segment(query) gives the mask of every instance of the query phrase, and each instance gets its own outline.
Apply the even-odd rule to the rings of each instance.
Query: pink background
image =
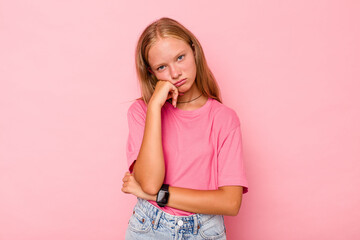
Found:
[[[359,221],[360,217],[360,108],[359,104],[360,54],[359,1],[206,1],[93,1],[1,0],[0,6],[0,240],[103,240],[123,239],[132,208],[136,201],[135,197],[121,192],[122,178],[127,168],[125,156],[125,144],[128,131],[126,113],[131,101],[139,96],[134,66],[134,48],[140,33],[153,20],[166,15],[178,20],[195,33],[203,46],[208,62],[220,85],[225,104],[236,110],[242,122],[244,154],[250,191],[244,196],[239,216],[225,218],[229,239],[259,240],[348,239],[360,239]]]

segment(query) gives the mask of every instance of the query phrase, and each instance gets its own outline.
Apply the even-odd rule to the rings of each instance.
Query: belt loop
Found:
[[[157,214],[155,220],[151,221],[153,222],[153,228],[156,229],[157,229],[158,225],[159,222],[162,214],[162,211],[159,209],[157,209]]]
[[[198,214],[195,214],[194,217],[194,221],[193,234],[196,235],[198,231],[199,227],[198,218]]]

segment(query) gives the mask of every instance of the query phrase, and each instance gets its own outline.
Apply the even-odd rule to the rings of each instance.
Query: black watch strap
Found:
[[[163,184],[160,189],[157,195],[156,201],[159,206],[162,207],[166,206],[167,202],[168,204],[169,194],[169,185],[167,184]]]

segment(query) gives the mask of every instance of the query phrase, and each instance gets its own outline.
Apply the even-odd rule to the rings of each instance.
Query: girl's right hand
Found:
[[[154,104],[158,106],[162,107],[168,99],[172,98],[172,104],[175,108],[176,106],[177,100],[179,93],[177,87],[168,81],[164,80],[159,80],[156,84],[154,92],[149,102],[149,106]]]

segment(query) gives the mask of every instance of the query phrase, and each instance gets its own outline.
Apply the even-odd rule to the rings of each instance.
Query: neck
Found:
[[[186,101],[177,101],[177,104],[181,104],[188,103],[195,101],[201,97],[202,95],[201,93],[200,95],[196,97]]]
[[[177,108],[179,109],[188,111],[197,109],[203,106],[207,101],[207,96],[206,98],[203,94],[199,93],[199,95],[191,99],[197,98],[195,100],[187,102],[182,102],[183,100],[177,102]]]
[[[196,98],[200,96],[201,96],[202,93],[194,86],[188,91],[183,94],[185,95],[178,96],[178,103],[184,103],[191,102],[193,99],[195,102],[198,100],[194,100]]]
[[[185,110],[193,110],[199,108],[206,103],[207,99],[200,91],[194,83],[193,85],[189,90],[184,93],[184,95],[178,96],[177,107],[177,108]]]

